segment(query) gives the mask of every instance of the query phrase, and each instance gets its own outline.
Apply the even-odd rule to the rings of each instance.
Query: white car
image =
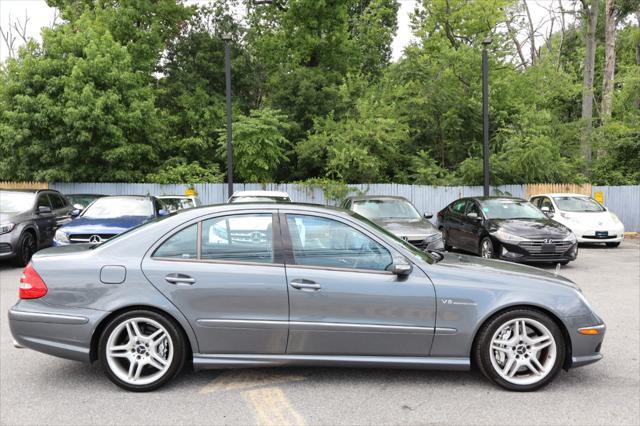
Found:
[[[571,229],[577,237],[578,242],[585,243],[605,243],[610,247],[618,247],[624,238],[624,226],[617,216],[591,197],[579,194],[550,193],[537,195],[530,198],[530,202],[554,220]]]
[[[289,196],[286,192],[276,191],[270,191],[258,190],[256,191],[242,191],[234,192],[232,196],[229,198],[228,203],[253,202],[291,202],[291,198]]]

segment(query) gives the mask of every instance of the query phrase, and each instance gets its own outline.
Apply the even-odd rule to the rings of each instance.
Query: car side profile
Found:
[[[593,198],[579,194],[540,194],[530,198],[530,202],[538,208],[549,217],[572,230],[580,243],[604,243],[609,247],[618,247],[624,239],[624,225],[617,216]]]
[[[569,228],[547,217],[538,209],[526,200],[512,197],[469,197],[454,201],[438,213],[437,225],[443,234],[447,250],[455,248],[474,253],[486,258],[493,258],[523,263],[556,263],[565,264],[576,259],[578,252],[578,246],[576,238]]]
[[[70,221],[70,214],[73,208],[65,197],[57,191],[51,190],[0,190],[0,260],[9,259],[18,266],[25,266],[30,260],[32,255],[39,249],[51,246],[56,229]]]
[[[493,382],[505,388],[520,391],[533,390],[548,384],[561,370],[598,362],[605,329],[604,322],[595,314],[578,287],[569,280],[535,268],[450,253],[428,254],[401,240],[361,216],[348,211],[304,205],[267,204],[217,205],[184,210],[142,225],[96,246],[81,243],[37,252],[20,281],[20,299],[9,311],[9,326],[17,344],[49,354],[75,360],[100,363],[111,381],[130,391],[148,391],[164,385],[189,362],[197,369],[309,365],[468,370],[475,364]]]

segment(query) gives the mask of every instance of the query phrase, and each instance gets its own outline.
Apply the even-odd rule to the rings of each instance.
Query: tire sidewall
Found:
[[[15,266],[23,267],[27,265],[36,251],[36,243],[33,235],[28,232],[23,232],[18,242],[15,258],[13,262]],[[31,243],[29,247],[29,256],[25,262],[24,255],[24,244],[27,239],[31,239]]]
[[[558,375],[564,364],[566,355],[566,344],[561,330],[554,320],[546,314],[534,309],[514,309],[501,313],[489,321],[482,329],[478,337],[475,349],[475,361],[484,375],[496,384],[506,389],[514,391],[534,391],[548,385]],[[490,355],[490,350],[491,340],[495,332],[507,322],[516,318],[528,318],[533,319],[543,324],[551,332],[556,344],[556,359],[551,372],[539,382],[527,385],[520,385],[509,382],[500,376],[495,370],[491,362]]]
[[[496,257],[496,246],[493,242],[491,238],[489,236],[485,236],[480,240],[479,255],[484,258],[482,255],[482,247],[484,243],[484,241],[488,241],[491,247],[492,253],[489,259],[495,259]]]
[[[145,310],[131,310],[118,315],[110,321],[104,329],[100,336],[98,346],[98,355],[100,363],[107,377],[115,384],[126,390],[137,392],[145,392],[154,390],[164,385],[180,372],[184,367],[186,355],[186,342],[182,333],[173,321],[162,314],[153,311]],[[106,353],[107,343],[109,337],[116,327],[122,322],[135,317],[140,317],[152,319],[158,322],[166,329],[173,343],[174,356],[170,366],[164,376],[152,383],[144,385],[134,385],[124,382],[114,374],[108,364]]]

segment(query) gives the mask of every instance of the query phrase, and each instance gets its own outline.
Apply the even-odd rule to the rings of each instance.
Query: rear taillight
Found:
[[[42,279],[33,267],[31,263],[29,263],[24,270],[20,280],[19,293],[19,299],[30,299],[41,298],[47,294],[48,288]]]

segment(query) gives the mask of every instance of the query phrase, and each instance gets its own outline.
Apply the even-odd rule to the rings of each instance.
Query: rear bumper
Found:
[[[53,306],[39,300],[21,300],[8,311],[9,325],[15,344],[51,355],[78,361],[90,362],[90,349],[93,332],[100,319],[105,317],[109,312],[87,309],[61,307]]]

